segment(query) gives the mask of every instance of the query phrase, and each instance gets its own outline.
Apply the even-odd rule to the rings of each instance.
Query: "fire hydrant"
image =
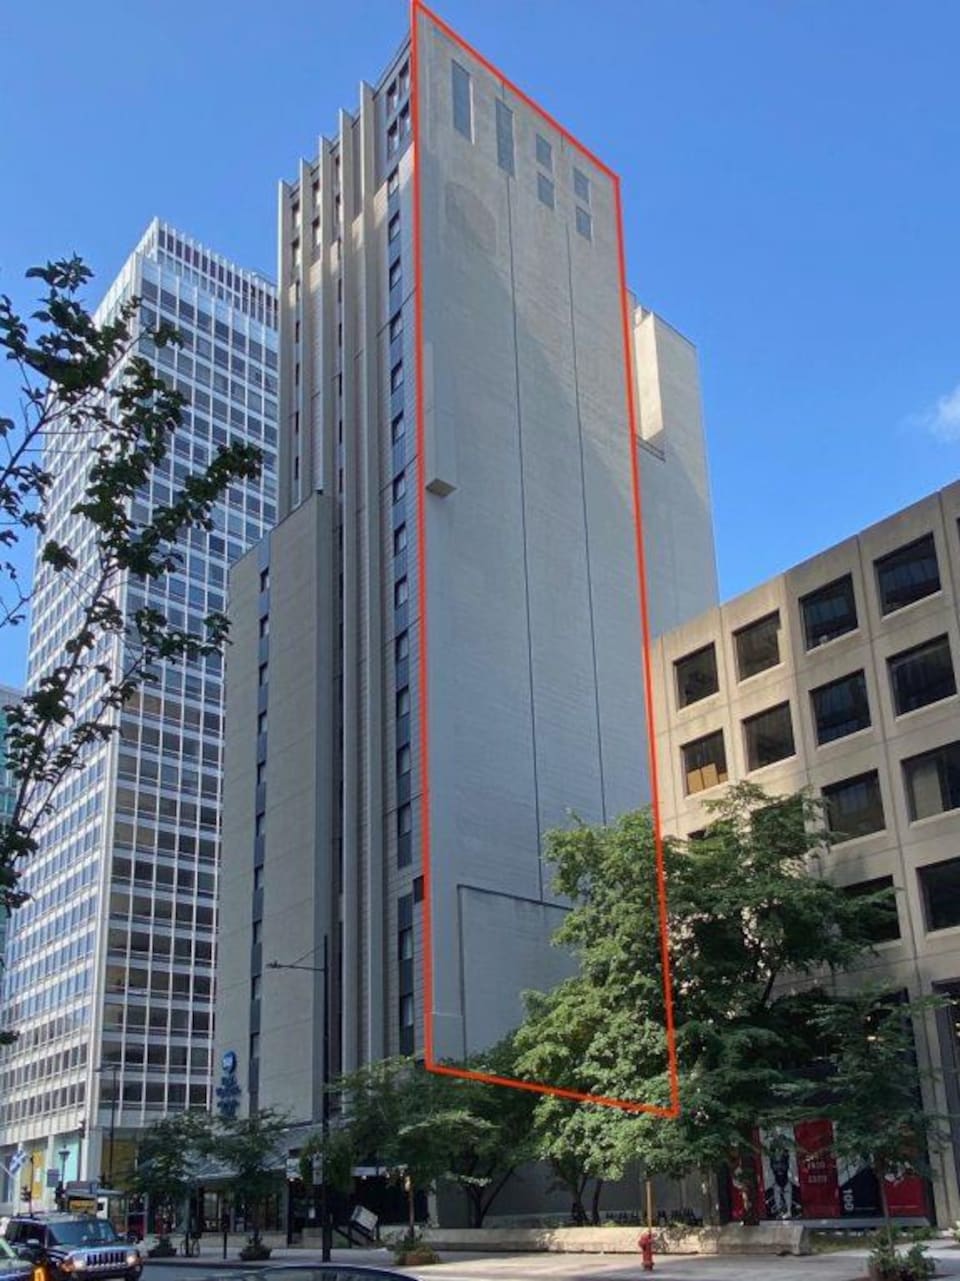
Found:
[[[638,1245],[641,1252],[642,1262],[642,1267],[644,1271],[651,1271],[654,1269],[653,1248],[653,1243],[654,1239],[652,1231],[647,1229],[638,1237]]]

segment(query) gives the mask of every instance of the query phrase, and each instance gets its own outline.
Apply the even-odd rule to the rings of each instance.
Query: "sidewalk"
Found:
[[[866,1276],[866,1250],[847,1250],[801,1257],[739,1256],[656,1256],[654,1273],[644,1273],[638,1256],[551,1254],[494,1255],[446,1254],[439,1265],[398,1270],[421,1281],[552,1281],[640,1281],[649,1276],[655,1281],[858,1281]],[[244,1264],[233,1249],[226,1263],[222,1259],[222,1239],[215,1249],[213,1238],[203,1238],[200,1257],[157,1260],[149,1263],[144,1281],[149,1281],[153,1264],[215,1276],[279,1265],[308,1267],[320,1262],[320,1250],[277,1247],[266,1264]],[[337,1263],[393,1267],[389,1250],[334,1249],[333,1258]],[[960,1248],[940,1241],[931,1244],[930,1254],[937,1262],[937,1277],[960,1278]]]

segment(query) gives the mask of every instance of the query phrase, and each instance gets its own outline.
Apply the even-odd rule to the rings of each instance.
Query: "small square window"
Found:
[[[888,661],[896,714],[901,715],[957,694],[948,636],[944,635],[891,657]]]
[[[409,106],[402,108],[398,117],[399,133],[401,138],[405,137],[409,134],[411,126],[411,118]]]
[[[795,749],[789,703],[783,703],[749,718],[743,721],[748,769],[755,770],[795,755]]]
[[[269,589],[270,583],[270,572],[268,567],[260,572],[259,581],[260,591],[263,592]]]
[[[689,795],[716,786],[728,778],[723,733],[721,729],[710,734],[684,745],[681,750],[685,780],[685,793]]]
[[[407,685],[397,691],[396,698],[396,718],[399,719],[410,714],[410,691]]]
[[[393,540],[394,556],[399,555],[407,548],[407,528],[405,522],[396,528],[394,532]]]
[[[822,787],[822,794],[826,804],[827,818],[834,842],[838,843],[883,830],[885,826],[885,820],[878,774],[875,770]]]
[[[712,643],[676,661],[674,665],[675,671],[678,707],[682,708],[701,700],[717,692],[719,687],[715,647]]]
[[[401,221],[399,213],[392,215],[388,223],[388,242],[394,242],[400,237]]]
[[[388,196],[396,194],[399,189],[399,170],[395,167],[388,176],[387,185],[387,190]]]
[[[960,925],[960,858],[953,858],[920,867],[917,873],[922,893],[927,931],[934,931]]]
[[[401,360],[392,368],[390,378],[390,385],[392,393],[398,390],[402,387],[404,380],[404,373],[403,364]]]
[[[395,638],[395,662],[399,663],[409,658],[409,632],[405,630]]]
[[[592,219],[590,214],[578,206],[576,209],[576,228],[579,234],[588,240],[592,240]]]
[[[739,680],[745,680],[763,671],[778,665],[780,661],[779,634],[781,626],[779,611],[774,612],[738,630],[734,635]]]
[[[391,440],[393,445],[398,444],[402,439],[405,433],[405,426],[404,415],[401,413],[394,417],[391,426]]]
[[[939,591],[941,586],[934,537],[930,534],[875,561],[880,601],[881,613],[886,615]]]
[[[387,131],[387,156],[393,156],[399,150],[399,128],[397,122],[394,122]]]
[[[804,626],[806,649],[810,650],[856,629],[858,624],[852,579],[849,574],[801,598],[800,605]]]
[[[822,745],[870,727],[871,719],[864,671],[860,670],[810,691],[818,744]]]
[[[259,619],[259,635],[262,639],[268,637],[270,628],[269,627],[269,615],[265,615]]]
[[[389,337],[392,342],[401,336],[403,329],[403,316],[402,312],[397,312],[390,321],[389,330]]]
[[[410,746],[404,745],[396,752],[396,767],[397,775],[400,776],[410,773],[412,765]]]
[[[414,878],[412,885],[414,903],[420,903],[424,900],[425,890],[425,884],[423,874]]]
[[[903,760],[903,770],[907,796],[909,817],[912,822],[960,808],[960,741],[955,741]]]
[[[412,830],[413,823],[412,814],[412,807],[409,803],[405,803],[398,808],[397,813],[397,830],[398,836],[404,836],[409,834]]]
[[[577,199],[581,201],[585,204],[590,204],[590,183],[589,179],[582,171],[575,167],[573,170],[573,177],[574,193]]]
[[[538,184],[538,195],[541,202],[552,210],[555,206],[554,184],[552,180],[539,172],[537,176]]]
[[[394,586],[394,604],[395,608],[400,608],[407,603],[409,596],[409,587],[407,577],[401,577]]]
[[[455,130],[472,142],[472,95],[470,74],[455,60],[451,62],[452,83],[453,122]]]
[[[394,480],[392,486],[392,494],[393,502],[396,503],[405,496],[406,486],[405,473],[401,472]]]
[[[552,144],[545,138],[541,135],[537,133],[535,146],[536,160],[538,164],[548,171],[552,171],[553,165],[553,161]]]
[[[389,271],[389,287],[391,290],[398,287],[401,283],[402,273],[401,260],[399,258],[391,264]]]
[[[258,714],[257,725],[257,731],[258,735],[266,734],[268,723],[267,711],[263,711]]]
[[[259,666],[258,673],[258,683],[260,687],[266,686],[268,682],[268,664],[264,663]]]
[[[396,111],[398,103],[398,85],[396,80],[393,80],[388,87],[386,97],[386,109],[388,115]]]

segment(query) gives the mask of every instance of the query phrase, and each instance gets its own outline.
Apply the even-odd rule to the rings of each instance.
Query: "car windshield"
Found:
[[[50,1229],[53,1237],[57,1244],[72,1246],[82,1246],[115,1243],[120,1240],[109,1220],[92,1218],[51,1224]]]

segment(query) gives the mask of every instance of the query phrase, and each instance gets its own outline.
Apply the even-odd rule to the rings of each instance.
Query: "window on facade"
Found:
[[[409,658],[409,633],[405,630],[398,635],[395,639],[395,662],[399,663]]]
[[[387,192],[389,196],[397,193],[399,189],[399,170],[395,167],[388,176],[387,185]]]
[[[392,342],[401,336],[403,328],[403,316],[402,312],[397,312],[391,319],[389,327],[389,337]]]
[[[397,691],[396,698],[396,715],[397,719],[410,714],[410,691],[407,685]]]
[[[391,369],[390,382],[391,391],[397,391],[402,387],[404,380],[404,373],[403,364],[401,360]]]
[[[960,925],[960,858],[952,858],[921,867],[917,871],[923,902],[926,927],[929,932]]]
[[[795,747],[789,703],[783,703],[744,720],[743,724],[748,768],[753,771],[795,754]]]
[[[267,711],[263,711],[258,714],[257,723],[257,733],[263,735],[267,730]]]
[[[394,156],[398,150],[400,134],[397,122],[394,122],[389,128],[387,132],[387,156]]]
[[[576,209],[576,228],[579,234],[588,240],[592,240],[592,219],[590,213],[578,207]]]
[[[538,181],[538,196],[541,202],[552,210],[555,206],[554,182],[542,173],[538,173],[537,177]]]
[[[681,748],[686,794],[693,794],[726,781],[728,776],[723,735],[723,730],[718,730],[710,734],[686,744]]]
[[[869,727],[871,722],[865,675],[861,670],[812,690],[811,697],[818,744],[822,745]]]
[[[452,86],[453,120],[454,128],[466,138],[472,141],[472,121],[471,78],[469,73],[456,61],[452,61]]]
[[[900,936],[899,918],[892,876],[884,876],[852,884],[842,887],[844,894],[852,898],[860,898],[877,895],[885,895],[875,903],[874,919],[869,922],[871,939],[875,943],[897,940]]]
[[[496,99],[496,130],[497,158],[499,167],[513,177],[515,171],[514,152],[513,113],[502,100]]]
[[[822,792],[826,805],[828,823],[835,842],[840,842],[883,830],[885,826],[884,813],[878,775],[875,770],[822,787]]]
[[[810,650],[857,628],[857,618],[852,577],[847,575],[801,598],[800,604],[804,627],[806,648]]]
[[[719,689],[715,647],[712,643],[674,662],[678,706],[683,708],[715,693]]]
[[[270,585],[270,573],[269,568],[265,568],[260,572],[259,579],[259,588],[261,592],[268,590]]]
[[[894,656],[888,660],[894,703],[898,716],[956,694],[956,685],[948,637],[944,635]]]
[[[395,584],[394,591],[394,603],[396,609],[407,603],[409,595],[408,579],[404,576]]]
[[[394,417],[391,426],[391,440],[394,445],[398,444],[403,437],[405,430],[404,415],[401,413]]]
[[[265,615],[259,619],[259,636],[262,638],[266,638],[269,634],[269,616]]]
[[[590,182],[588,177],[582,171],[575,167],[573,171],[574,195],[585,204],[590,204]]]
[[[401,224],[400,215],[395,213],[390,219],[388,223],[388,242],[392,242],[398,239],[400,235]]]
[[[399,555],[407,548],[407,528],[405,523],[398,526],[394,532],[393,543],[394,551],[394,555]]]
[[[875,561],[881,612],[884,616],[940,590],[941,586],[937,558],[933,535],[929,534]]]
[[[403,836],[409,834],[412,830],[412,806],[408,803],[400,806],[397,811],[397,831],[399,836]]]
[[[538,133],[536,136],[535,148],[536,160],[538,164],[548,171],[552,171],[553,164],[552,145],[548,140]]]
[[[409,773],[411,769],[411,754],[409,746],[404,745],[396,752],[396,770],[398,777]]]
[[[393,481],[392,488],[392,496],[394,504],[398,502],[405,496],[406,488],[405,473],[401,472]]]
[[[267,685],[268,681],[268,664],[265,663],[258,666],[258,684],[262,687]]]
[[[399,131],[401,139],[405,137],[409,134],[411,127],[411,115],[409,106],[405,106],[400,112],[398,119]]]
[[[903,769],[910,821],[915,821],[960,808],[960,741],[956,741],[903,760]]]
[[[737,666],[739,679],[743,681],[780,663],[779,637],[781,625],[779,611],[774,612],[738,630],[734,635]]]
[[[390,265],[389,274],[389,288],[392,290],[400,285],[402,272],[401,263],[400,258]]]

